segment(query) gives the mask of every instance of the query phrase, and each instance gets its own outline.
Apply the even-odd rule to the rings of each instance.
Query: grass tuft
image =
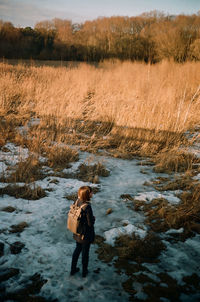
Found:
[[[194,163],[197,163],[199,160],[192,154],[188,153],[178,150],[171,150],[173,151],[165,152],[160,154],[155,157],[156,167],[155,165],[154,171],[157,173],[168,173],[181,172],[185,172],[192,169]]]
[[[67,147],[60,147],[54,146],[47,149],[46,150],[46,155],[48,158],[48,166],[52,167],[53,168],[62,168],[62,169],[71,167],[70,166],[69,163],[76,161],[78,161],[79,157],[78,152],[75,150],[71,149]]]
[[[158,257],[165,248],[165,247],[160,238],[152,232],[147,234],[147,236],[143,239],[138,238],[133,232],[132,236],[124,235],[117,238],[115,242],[115,247],[117,250],[117,252],[119,259],[123,258],[121,259],[133,260],[139,263],[148,262],[156,262]]]
[[[28,227],[28,223],[26,222],[22,222],[16,225],[12,225],[11,228],[10,233],[20,233],[24,231],[24,229]]]
[[[93,183],[99,183],[99,176],[106,177],[110,175],[110,172],[100,163],[96,163],[98,164],[91,165],[81,164],[79,167],[79,171],[77,174],[78,179],[82,180],[83,181],[87,181]]]
[[[5,195],[14,196],[15,198],[19,198],[31,200],[36,200],[42,198],[46,196],[45,190],[40,187],[41,186],[36,186],[33,188],[32,188],[28,185],[21,186],[15,185],[9,185],[3,188],[0,188],[0,195]]]
[[[38,159],[32,156],[29,156],[26,160],[22,160],[13,168],[14,170],[9,176],[5,176],[5,174],[1,179],[2,182],[16,183],[19,182],[29,183],[38,180],[42,179],[46,176],[41,172],[41,164]]]

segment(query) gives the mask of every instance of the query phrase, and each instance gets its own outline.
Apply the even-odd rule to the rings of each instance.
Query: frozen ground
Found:
[[[47,197],[34,201],[19,199],[5,195],[0,198],[0,209],[9,206],[15,207],[15,211],[11,213],[0,211],[2,233],[0,233],[0,241],[5,244],[4,255],[0,258],[1,270],[12,267],[20,269],[20,274],[16,277],[11,278],[4,283],[8,291],[14,291],[21,288],[23,281],[38,272],[46,281],[39,294],[47,299],[56,299],[60,302],[91,301],[95,302],[106,301],[128,301],[128,294],[124,292],[121,283],[128,279],[125,274],[116,274],[114,266],[103,263],[99,260],[96,253],[97,245],[92,245],[90,250],[89,275],[84,280],[79,272],[74,277],[69,276],[72,255],[75,245],[71,234],[66,228],[67,213],[71,202],[64,197],[76,192],[81,185],[88,184],[78,180],[47,176],[44,180],[35,182],[47,191]],[[123,194],[129,194],[147,202],[158,197],[165,197],[170,203],[178,203],[179,199],[175,196],[175,192],[162,192],[162,196],[152,186],[144,186],[144,182],[149,182],[159,174],[152,173],[152,167],[142,166],[146,173],[141,173],[141,167],[136,160],[124,160],[106,157],[92,157],[92,162],[101,161],[111,172],[109,177],[100,177],[100,191],[94,195],[92,202],[93,211],[96,218],[95,230],[97,234],[105,237],[107,243],[114,245],[114,239],[121,234],[128,234],[135,232],[143,238],[149,229],[144,223],[145,218],[142,213],[131,210],[127,207],[127,203],[119,197]],[[163,239],[167,247],[160,257],[160,264],[146,264],[151,271],[153,275],[159,272],[166,271],[180,283],[182,277],[195,273],[199,274],[200,252],[199,235],[173,245]],[[0,152],[0,173],[4,173],[7,166],[17,162],[21,156],[27,156],[28,150],[17,149],[14,145],[9,143],[7,152]],[[28,223],[28,227],[21,233],[9,233],[10,227],[24,221]],[[91,161],[89,153],[81,153],[79,161],[66,171],[75,171],[80,163]],[[15,255],[10,253],[10,244],[21,241],[25,246],[20,253]],[[140,286],[134,284],[139,299],[147,299]],[[182,301],[198,301],[199,295],[189,297],[182,295]],[[108,208],[112,208],[113,212],[109,215],[105,215]],[[171,230],[171,232],[180,232],[183,230]],[[2,188],[5,184],[0,184]],[[127,226],[123,226],[126,221]]]

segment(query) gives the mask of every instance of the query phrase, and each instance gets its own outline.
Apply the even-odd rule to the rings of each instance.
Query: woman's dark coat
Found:
[[[80,206],[84,204],[84,203],[87,205],[83,211],[82,214],[81,225],[83,225],[83,235],[78,235],[74,234],[73,236],[76,241],[80,243],[93,243],[94,241],[95,235],[94,228],[95,218],[93,215],[93,213],[91,205],[89,202],[83,202],[79,200],[78,199],[77,205]]]

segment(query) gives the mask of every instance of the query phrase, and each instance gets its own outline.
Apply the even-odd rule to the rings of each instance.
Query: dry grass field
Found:
[[[100,63],[98,68],[82,63],[73,68],[57,67],[37,67],[33,66],[27,67],[22,65],[12,66],[4,63],[0,63],[0,108],[2,116],[6,116],[9,121],[26,124],[32,116],[40,119],[39,125],[32,127],[29,133],[37,145],[42,141],[53,140],[60,141],[87,146],[87,150],[97,150],[101,148],[114,149],[115,155],[124,153],[150,155],[169,148],[171,149],[183,142],[182,133],[198,124],[200,113],[199,101],[200,97],[200,63],[176,64],[172,62],[165,62],[155,65],[147,65],[142,63],[120,62],[108,62]]]

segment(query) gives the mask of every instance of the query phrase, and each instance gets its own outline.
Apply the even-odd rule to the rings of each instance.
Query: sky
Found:
[[[67,19],[72,20],[73,23],[80,23],[86,20],[90,20],[105,16],[136,16],[141,14],[144,12],[148,12],[154,10],[158,10],[167,14],[173,15],[182,14],[194,14],[200,11],[200,0],[55,0],[0,0],[0,20],[12,22],[15,26],[25,27],[28,26],[34,27],[35,24],[40,21],[49,20],[56,18]]]

